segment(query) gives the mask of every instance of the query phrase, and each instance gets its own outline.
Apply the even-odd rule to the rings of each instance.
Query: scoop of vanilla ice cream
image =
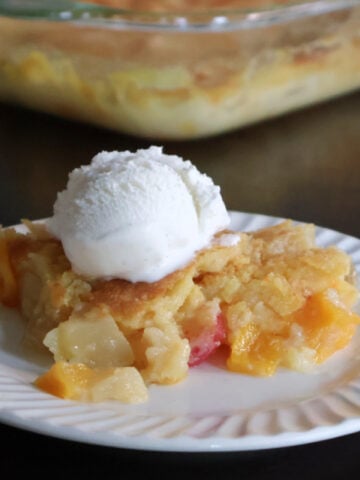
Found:
[[[141,281],[154,282],[184,266],[191,260],[195,252],[207,246],[215,233],[227,227],[230,219],[220,193],[220,188],[214,184],[211,178],[201,173],[192,163],[177,156],[164,154],[161,147],[152,147],[134,152],[102,152],[96,155],[88,166],[83,166],[70,173],[67,188],[59,194],[54,205],[54,215],[46,223],[51,233],[61,240],[66,255],[77,273],[92,277],[119,278],[135,282]]]

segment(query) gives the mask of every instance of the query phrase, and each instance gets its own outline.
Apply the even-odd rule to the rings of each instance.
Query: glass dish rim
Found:
[[[173,12],[165,11],[150,11],[113,8],[93,3],[85,3],[71,0],[22,0],[0,0],[0,18],[3,17],[28,21],[49,21],[59,23],[71,23],[80,26],[88,26],[119,30],[148,30],[178,32],[221,32],[235,30],[246,30],[274,25],[326,14],[358,6],[360,7],[360,0],[291,0],[286,5],[276,3],[256,8],[230,8],[202,10],[186,10]]]

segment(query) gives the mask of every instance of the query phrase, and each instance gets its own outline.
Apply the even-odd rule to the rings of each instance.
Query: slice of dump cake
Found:
[[[47,223],[25,222],[29,233],[19,233],[12,229],[2,229],[0,239],[0,298],[3,304],[18,308],[27,321],[26,342],[49,350],[54,358],[54,365],[34,382],[39,388],[61,397],[91,401],[114,399],[131,403],[143,402],[147,397],[147,384],[173,384],[184,379],[189,369],[204,361],[219,347],[227,351],[227,369],[238,373],[265,376],[273,375],[279,367],[307,372],[350,343],[360,319],[352,310],[358,298],[350,256],[334,247],[322,248],[315,245],[315,229],[313,225],[296,225],[288,220],[271,227],[250,233],[234,232],[225,229],[215,232],[209,243],[198,249],[186,264],[155,281],[130,281],[123,278],[92,276],[76,272],[66,255],[61,240],[50,233]]]

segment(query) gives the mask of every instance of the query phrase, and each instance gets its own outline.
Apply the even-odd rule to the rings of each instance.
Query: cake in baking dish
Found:
[[[360,44],[359,39],[360,7],[354,3],[341,5],[337,2],[310,2],[294,5],[291,0],[264,0],[172,1],[96,0],[93,2],[123,9],[114,19],[80,19],[76,22],[70,20],[52,21],[21,20],[7,16],[0,17],[0,97],[3,101],[16,103],[63,117],[88,122],[118,131],[153,139],[186,139],[204,137],[232,130],[331,98],[360,88]]]

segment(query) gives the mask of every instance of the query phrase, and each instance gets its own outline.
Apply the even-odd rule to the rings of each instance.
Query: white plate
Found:
[[[130,406],[114,402],[95,404],[84,404],[55,398],[34,388],[31,383],[44,368],[44,358],[28,357],[21,347],[23,322],[15,312],[2,308],[0,312],[0,420],[10,425],[60,438],[107,446],[137,449],[167,451],[231,451],[254,450],[304,444],[360,431],[360,335],[356,336],[350,346],[335,356],[311,374],[302,374],[283,370],[270,378],[255,378],[226,371],[215,361],[191,369],[188,379],[174,386],[150,386],[150,400],[147,404]],[[327,229],[317,228],[317,240],[320,246],[335,245],[352,255],[356,268],[360,268],[360,240]],[[246,231],[253,230],[277,223],[280,219],[237,212],[232,212],[232,228]]]

